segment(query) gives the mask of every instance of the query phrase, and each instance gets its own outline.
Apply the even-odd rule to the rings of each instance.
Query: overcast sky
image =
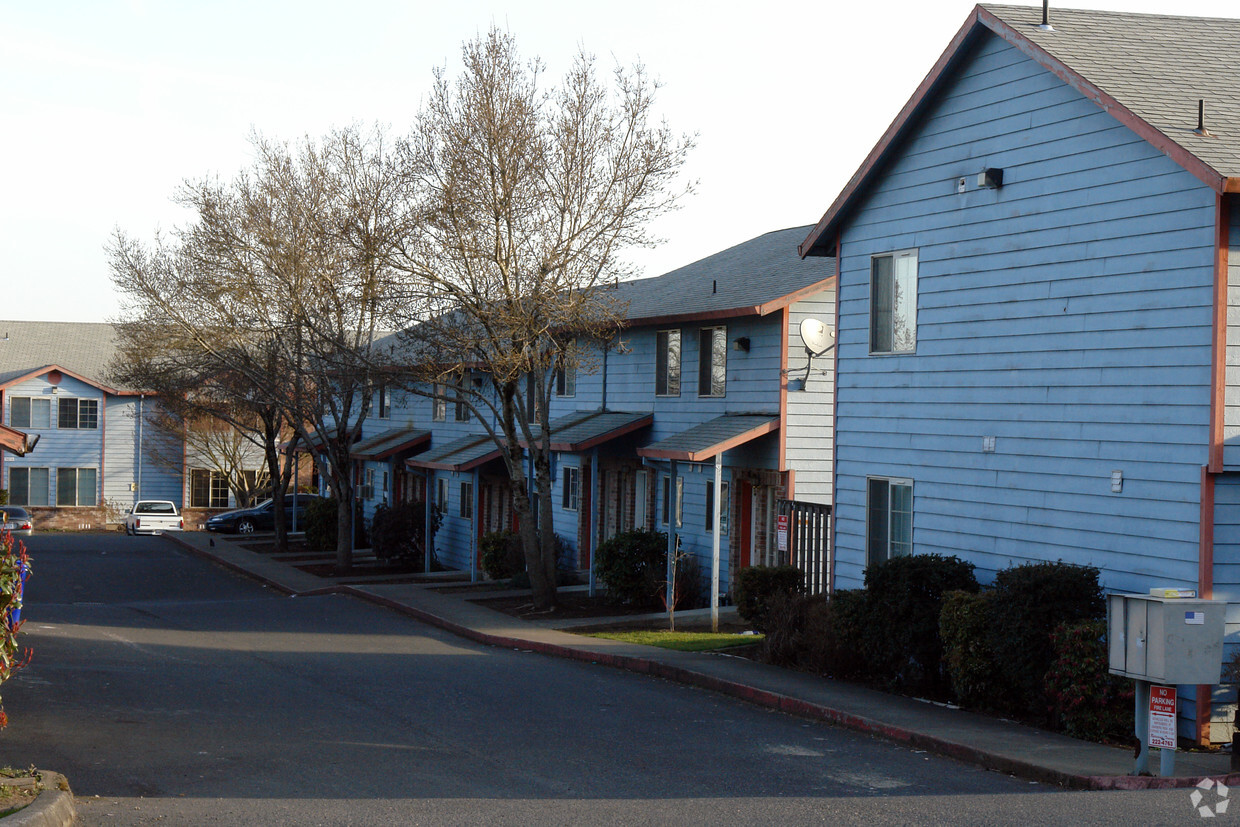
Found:
[[[251,161],[247,136],[253,128],[272,138],[291,139],[359,121],[407,129],[439,65],[457,74],[461,43],[496,23],[514,33],[523,55],[542,57],[551,79],[561,75],[579,45],[598,56],[604,65],[641,61],[664,83],[658,107],[674,130],[699,135],[685,174],[699,181],[698,192],[655,227],[661,246],[629,255],[651,277],[768,231],[816,222],[955,34],[974,5],[966,0],[702,2],[629,0],[625,3],[354,0],[350,2],[226,0],[203,2],[72,0],[50,3],[0,0],[0,158],[0,269],[4,302],[0,318],[79,321],[108,321],[119,309],[102,247],[116,226],[146,240],[189,219],[169,202],[180,181],[211,175],[229,177]],[[1089,8],[1206,16],[1239,16],[1233,0],[1083,0],[1073,5]]]

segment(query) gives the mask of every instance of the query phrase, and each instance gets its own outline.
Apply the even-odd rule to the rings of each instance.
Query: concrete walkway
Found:
[[[1240,774],[1229,775],[1230,755],[1220,753],[1178,752],[1173,777],[1133,777],[1133,751],[1093,744],[1008,721],[776,667],[725,654],[681,652],[572,634],[565,628],[606,624],[600,619],[527,622],[484,607],[462,595],[437,591],[435,583],[360,585],[307,574],[268,555],[251,552],[222,537],[199,532],[177,532],[164,535],[189,550],[290,595],[349,594],[392,609],[480,643],[531,651],[630,670],[697,686],[788,713],[827,722],[992,769],[1050,783],[1085,789],[1135,789],[1193,786],[1206,776],[1225,781],[1228,787],[1240,782]],[[1159,757],[1153,755],[1149,765],[1156,771]]]

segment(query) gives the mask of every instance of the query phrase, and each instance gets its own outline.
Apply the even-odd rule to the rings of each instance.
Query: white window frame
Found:
[[[57,407],[57,428],[75,430],[95,430],[99,429],[100,409],[99,399],[86,397],[59,397]],[[85,426],[81,425],[82,419],[81,411],[83,403],[94,406],[93,424]],[[67,403],[74,403],[74,416],[71,424],[65,424],[65,419],[61,414]]]
[[[11,427],[31,430],[38,429],[51,428],[51,399],[46,397],[24,396],[15,396],[10,399],[9,422]],[[25,422],[16,416],[17,402],[25,402]],[[45,409],[41,411],[42,416],[36,417],[36,403],[42,403],[37,406]]]
[[[381,384],[376,393],[376,398],[377,418],[381,420],[385,420],[390,418],[391,404],[390,391],[386,384]]]
[[[459,505],[459,517],[466,520],[472,521],[473,517],[473,481],[461,481],[459,487],[459,492],[461,501]]]
[[[57,467],[56,472],[56,507],[96,507],[99,502],[99,478],[98,469],[93,467]],[[63,502],[60,494],[63,478],[72,474],[74,495],[72,502]],[[88,496],[90,500],[85,503],[81,502],[82,498],[82,485],[81,476],[84,471],[90,472],[93,482]]]
[[[870,281],[869,353],[874,356],[916,352],[918,289],[918,249],[907,249],[871,256]],[[883,282],[890,280],[890,295],[887,301],[882,296]],[[888,274],[880,276],[879,270],[884,261],[890,262]],[[898,322],[904,322],[905,333],[901,336],[897,331]]]
[[[698,398],[721,398],[726,396],[727,340],[727,326],[714,326],[699,328],[698,343],[699,348],[698,361]],[[709,337],[709,350],[703,346],[703,341]]]
[[[683,339],[680,328],[656,331],[655,395],[659,397],[679,397],[681,393],[683,354]],[[659,358],[662,357],[663,369],[660,375]],[[676,344],[675,350],[670,346],[674,337]]]
[[[721,536],[728,534],[729,530],[730,496],[729,482],[723,481],[721,485],[721,495],[722,509],[720,515]],[[705,529],[707,533],[713,533],[714,511],[714,480],[706,481],[706,512]]]
[[[913,529],[913,480],[899,477],[867,476],[866,481],[865,505],[866,511],[866,555],[867,567],[897,556],[906,556],[913,553],[912,533]],[[875,484],[885,485],[885,502],[879,506],[873,502]],[[900,489],[900,504],[896,503],[893,489]],[[884,521],[880,527],[875,525],[875,519]],[[881,547],[876,546],[875,539],[879,539]],[[881,528],[881,538],[877,533]]]
[[[433,387],[432,408],[432,421],[439,422],[445,422],[447,413],[447,400],[445,395],[446,389],[444,385],[436,383]]]
[[[51,473],[49,467],[30,467],[20,466],[16,467],[10,466],[9,473],[8,489],[10,493],[10,503],[16,506],[43,507],[51,505]],[[14,492],[13,473],[22,472],[26,478],[27,503],[15,498]],[[32,501],[30,496],[31,486],[30,479],[32,472],[42,472],[42,493],[41,501]]]
[[[561,500],[562,510],[576,512],[580,509],[580,468],[576,466],[561,466],[562,482]]]
[[[215,509],[226,509],[229,505],[229,496],[230,490],[227,475],[218,470],[203,468],[192,468],[189,475],[190,489],[189,495],[190,507],[194,508]],[[196,480],[206,474],[206,502],[196,499]],[[218,497],[222,488],[222,497]]]

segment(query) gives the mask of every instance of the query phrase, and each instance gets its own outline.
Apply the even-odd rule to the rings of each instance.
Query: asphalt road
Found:
[[[1065,793],[656,679],[515,651],[478,646],[364,602],[342,597],[287,598],[192,556],[162,538],[48,533],[28,540],[36,572],[27,587],[25,642],[34,649],[34,662],[1,689],[11,725],[0,737],[0,764],[53,768],[69,776],[84,824],[558,824],[1193,823],[1199,821],[1186,792]]]

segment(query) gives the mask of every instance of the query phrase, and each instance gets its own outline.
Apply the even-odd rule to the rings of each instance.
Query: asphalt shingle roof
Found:
[[[551,422],[550,427],[551,436],[550,443],[552,450],[571,452],[582,451],[632,432],[653,423],[653,414],[595,410],[574,412]]]
[[[1049,15],[1053,32],[1041,31],[1042,8],[984,4],[987,10],[1224,176],[1240,176],[1240,20],[1052,8]],[[1198,99],[1205,100],[1205,126],[1214,137],[1196,135]]]
[[[91,323],[27,321],[0,321],[0,385],[47,366],[56,365],[105,386],[114,387],[107,377],[107,368],[116,351],[115,331],[110,323]]]
[[[780,417],[764,414],[731,414],[718,417],[692,427],[658,442],[638,449],[637,453],[641,456],[688,461],[700,461],[712,458],[721,451],[762,436],[778,428]]]
[[[460,471],[470,469],[500,455],[500,450],[489,436],[476,434],[462,437],[431,449],[415,457],[406,460],[406,464],[413,467]]]
[[[613,289],[616,299],[629,302],[627,316],[630,322],[735,310],[745,311],[774,301],[832,277],[835,271],[834,259],[801,260],[796,248],[812,227],[804,226],[769,232],[656,277],[621,283]]]
[[[350,456],[359,459],[377,460],[386,458],[402,451],[416,446],[420,443],[430,441],[432,434],[429,430],[410,428],[392,428],[357,443],[350,452]]]

